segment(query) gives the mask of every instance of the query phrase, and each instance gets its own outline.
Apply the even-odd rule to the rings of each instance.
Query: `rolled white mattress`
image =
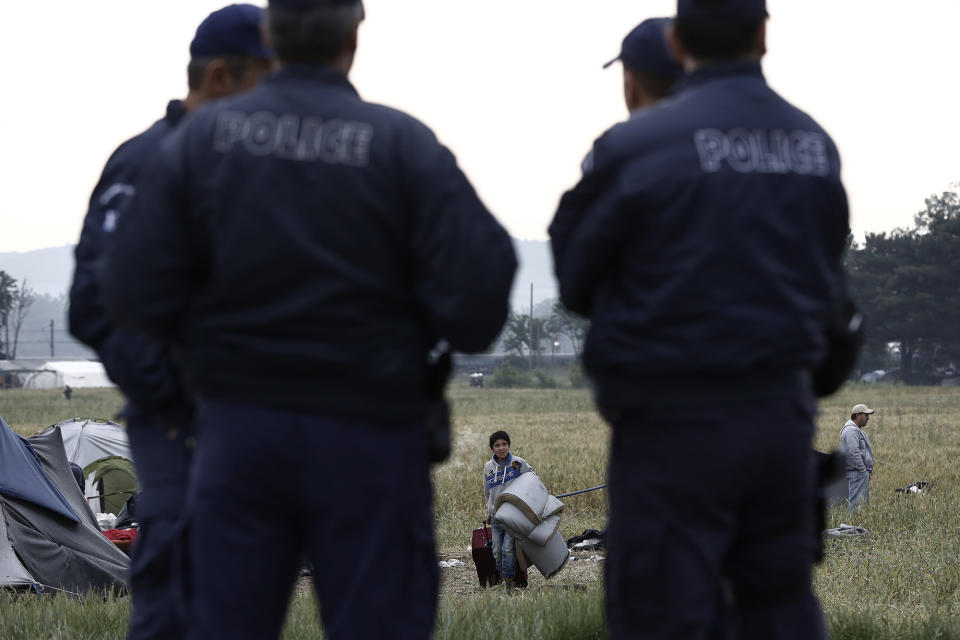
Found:
[[[511,502],[505,502],[500,505],[495,514],[493,519],[496,524],[507,531],[517,539],[523,539],[528,537],[538,526],[538,525],[530,521],[523,511]]]
[[[524,555],[526,560],[537,568],[545,578],[550,578],[560,572],[566,564],[569,558],[569,551],[564,540],[557,531],[551,537],[545,546],[540,546],[528,540],[521,540],[517,542]]]
[[[544,519],[542,523],[533,528],[524,538],[537,545],[543,546],[547,544],[553,535],[558,531],[560,522],[560,515],[555,515]]]
[[[496,500],[495,505],[497,509],[506,501],[517,506],[534,525],[541,524],[541,515],[545,510],[547,501],[550,496],[544,484],[533,472],[527,472],[512,480]]]
[[[543,511],[541,513],[541,521],[553,515],[557,515],[563,511],[564,505],[559,499],[552,495],[548,495]]]

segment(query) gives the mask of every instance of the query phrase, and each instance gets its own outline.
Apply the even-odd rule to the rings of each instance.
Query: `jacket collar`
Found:
[[[752,77],[765,82],[760,62],[746,61],[724,61],[705,65],[683,79],[678,84],[676,92],[677,93],[702,85],[715,80],[732,78],[737,76],[744,77]]]
[[[343,90],[357,96],[360,95],[344,73],[329,66],[320,66],[293,64],[289,64],[272,73],[262,82],[270,84],[285,83],[291,81],[305,81],[319,84]]]
[[[508,456],[505,462],[501,463],[497,460],[495,455],[491,457],[493,461],[496,465],[501,466],[509,465],[512,462],[513,458],[512,453],[508,453]]]

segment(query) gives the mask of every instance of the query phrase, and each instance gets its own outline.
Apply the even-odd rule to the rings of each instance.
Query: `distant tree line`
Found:
[[[575,357],[579,359],[589,325],[589,321],[569,311],[554,297],[535,306],[532,313],[522,313],[511,310],[501,338],[501,346],[503,351],[528,360],[530,369],[542,366],[545,356],[556,354],[561,343],[569,345]]]
[[[36,300],[36,295],[25,279],[19,283],[12,277],[4,271],[0,270],[0,359],[12,359],[16,358],[22,328],[30,308]]]
[[[916,214],[913,228],[896,230],[889,233],[867,233],[862,244],[851,243],[846,258],[850,291],[866,318],[866,343],[861,359],[861,370],[889,369],[891,354],[898,355],[894,366],[899,368],[899,378],[906,384],[927,384],[956,373],[952,370],[960,363],[960,196],[952,191],[928,197],[925,209]]]

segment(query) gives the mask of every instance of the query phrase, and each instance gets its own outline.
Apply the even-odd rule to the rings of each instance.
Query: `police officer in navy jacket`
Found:
[[[193,402],[181,383],[168,344],[129,332],[112,322],[105,310],[101,290],[101,274],[119,218],[124,215],[137,194],[145,169],[162,142],[187,114],[207,102],[250,88],[268,69],[270,55],[260,39],[261,9],[249,4],[228,6],[209,15],[199,26],[189,48],[191,57],[187,71],[189,91],[185,99],[169,101],[165,116],[143,132],[122,144],[110,157],[93,192],[75,254],[76,266],[70,294],[69,325],[72,334],[96,351],[111,379],[119,386],[128,401],[124,410],[131,449],[141,489],[135,513],[141,530],[133,551],[130,577],[133,608],[129,638],[181,638],[185,632],[174,590],[172,566],[184,506],[191,454]]]
[[[196,472],[190,489],[191,637],[198,638],[276,638],[303,552],[312,560],[324,627],[328,638],[427,638],[432,630],[438,582],[432,533],[431,492],[424,423],[432,402],[428,356],[439,340],[462,352],[483,350],[504,325],[516,261],[510,237],[484,207],[451,154],[425,125],[397,110],[363,101],[348,79],[364,9],[357,0],[271,0],[266,24],[279,69],[254,90],[195,113],[166,143],[132,212],[137,225],[122,225],[105,276],[109,307],[119,321],[177,345],[189,388],[199,396]]]
[[[821,613],[809,585],[815,552],[813,467],[810,460],[815,403],[809,374],[825,356],[824,326],[840,295],[841,254],[848,230],[848,213],[835,144],[812,118],[783,100],[766,84],[759,62],[765,51],[766,8],[764,0],[679,0],[677,18],[668,33],[672,48],[689,74],[670,99],[610,129],[595,142],[580,182],[563,197],[549,230],[563,303],[592,320],[584,357],[601,411],[612,424],[607,579],[608,621],[612,638],[825,638]]]

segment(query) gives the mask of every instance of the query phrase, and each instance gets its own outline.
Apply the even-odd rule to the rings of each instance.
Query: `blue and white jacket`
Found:
[[[532,471],[530,465],[522,458],[509,454],[506,460],[503,464],[498,463],[495,456],[486,462],[483,472],[484,476],[484,495],[486,499],[488,516],[492,516],[496,513],[495,503],[498,497],[512,480],[524,473]]]

